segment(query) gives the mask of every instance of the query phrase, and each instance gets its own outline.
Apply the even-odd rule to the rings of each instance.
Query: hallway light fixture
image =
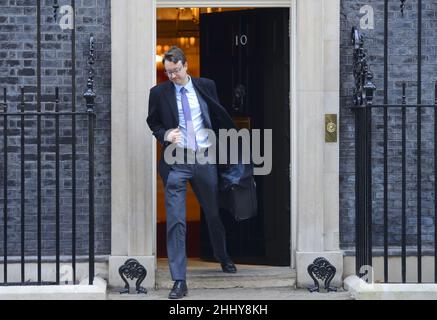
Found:
[[[200,23],[200,9],[198,8],[190,8],[191,10],[192,15],[192,19],[193,23],[198,24]]]
[[[200,23],[200,14],[205,13],[221,12],[223,8],[189,8],[190,10],[193,23],[197,25]],[[181,7],[177,9],[177,18],[176,16],[177,25],[182,15],[186,9],[186,8]]]
[[[194,24],[199,24],[200,22],[200,9],[198,8],[190,8],[192,20]],[[182,7],[177,9],[178,10],[177,15],[176,21],[177,25],[178,25],[182,15],[186,9]]]

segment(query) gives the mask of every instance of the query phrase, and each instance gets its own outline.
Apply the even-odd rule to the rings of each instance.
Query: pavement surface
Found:
[[[237,288],[215,289],[189,289],[189,293],[183,300],[269,300],[352,300],[350,293],[346,291],[332,292],[327,293],[321,292],[310,293],[308,290],[287,288],[288,287],[281,287],[279,288]],[[120,295],[118,291],[112,290],[108,293],[108,300],[168,300],[169,289],[161,289],[157,290],[149,290],[147,294],[143,294],[137,295],[132,293],[128,295]]]

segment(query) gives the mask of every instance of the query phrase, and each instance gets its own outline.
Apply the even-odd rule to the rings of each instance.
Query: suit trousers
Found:
[[[219,203],[217,166],[213,164],[201,164],[197,163],[191,164],[176,164],[172,165],[165,185],[165,200],[167,223],[167,252],[170,270],[173,281],[180,280],[186,280],[187,259],[186,252],[186,185],[189,180],[193,190],[204,212],[213,249],[215,258],[222,262],[228,261],[229,257],[226,248],[225,230],[219,215]]]

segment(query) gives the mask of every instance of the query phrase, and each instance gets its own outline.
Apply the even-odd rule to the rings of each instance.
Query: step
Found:
[[[237,274],[231,274],[223,273],[218,263],[198,262],[189,264],[187,272],[187,283],[190,289],[214,289],[237,288],[267,288],[286,287],[295,288],[296,280],[296,275],[295,271],[288,267],[255,266],[249,265],[236,265],[238,270]],[[171,289],[173,285],[168,267],[159,262],[156,278],[156,285],[157,289]]]

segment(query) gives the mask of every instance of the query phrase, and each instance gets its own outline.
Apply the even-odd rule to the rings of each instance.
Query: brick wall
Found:
[[[110,254],[110,148],[111,144],[110,131],[111,72],[110,31],[110,0],[77,0],[76,2],[77,108],[78,112],[86,109],[82,95],[86,88],[89,34],[93,33],[96,41],[95,88],[97,95],[95,110],[97,114],[95,146],[95,170],[96,254]],[[0,89],[7,87],[9,111],[15,111],[19,107],[21,86],[25,88],[26,111],[36,110],[36,68],[37,64],[36,41],[36,0],[0,0]],[[59,25],[59,20],[54,22],[52,0],[42,1],[42,74],[43,110],[54,111],[54,88],[59,85],[61,98],[60,111],[70,111],[72,107],[71,84],[71,30],[62,30]],[[55,188],[54,119],[42,120],[42,158],[43,197],[42,201],[43,227],[43,255],[53,255],[55,246]],[[10,255],[20,254],[21,223],[20,196],[21,178],[20,167],[20,130],[21,122],[19,118],[14,118],[9,121],[8,194],[9,201],[8,222],[8,250]],[[88,207],[87,122],[82,118],[78,118],[76,139],[77,144],[77,245],[79,254],[87,254]],[[26,156],[25,174],[26,178],[26,254],[31,256],[36,254],[36,132],[36,118],[30,118],[25,122]],[[72,205],[71,168],[71,118],[63,117],[61,121],[61,184],[61,240],[62,254],[71,254],[71,209]],[[3,254],[3,120],[0,120],[0,183],[0,253]],[[70,1],[61,1],[60,5],[69,5]]]
[[[354,84],[352,72],[353,48],[350,42],[350,33],[353,26],[360,26],[360,8],[365,5],[370,5],[374,8],[375,18],[375,30],[360,30],[365,37],[365,46],[368,50],[369,57],[368,61],[375,76],[374,81],[377,87],[375,103],[383,104],[384,93],[384,0],[369,0],[365,1],[343,0],[341,4],[341,77],[340,190],[340,215],[341,245],[343,249],[353,248],[355,239],[355,193],[354,116],[350,109]],[[417,100],[417,0],[407,0],[403,18],[400,9],[400,1],[389,1],[389,74],[388,87],[389,103],[401,103],[402,82],[407,83],[407,104],[415,104]],[[389,112],[389,198],[388,203],[389,211],[389,244],[393,247],[400,246],[401,239],[401,111],[397,109]],[[433,246],[434,232],[434,192],[433,188],[434,162],[434,110],[428,109],[423,113],[422,128],[422,240],[425,246]],[[434,103],[434,84],[437,78],[437,0],[423,0],[422,71],[422,103],[430,104]],[[374,245],[383,246],[383,114],[381,110],[373,111],[372,139],[373,175],[373,237]],[[416,172],[417,138],[417,130],[416,109],[409,109],[407,113],[407,170],[406,174],[407,190],[407,244],[414,247],[416,243],[417,223],[417,176]]]

